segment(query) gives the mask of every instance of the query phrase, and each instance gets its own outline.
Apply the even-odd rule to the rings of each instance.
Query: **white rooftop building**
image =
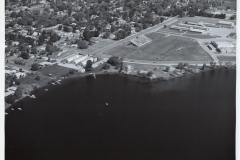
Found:
[[[77,59],[81,56],[79,55],[75,55],[73,56],[68,58],[65,60],[69,63],[76,59]]]
[[[234,23],[232,22],[224,21],[220,21],[216,24],[223,26],[232,27],[234,27]]]
[[[87,60],[88,55],[84,55],[86,56],[80,56],[79,58],[75,59],[70,63],[72,63],[76,65],[85,60],[86,58]]]

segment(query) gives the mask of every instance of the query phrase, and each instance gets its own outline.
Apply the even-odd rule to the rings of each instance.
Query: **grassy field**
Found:
[[[222,4],[224,5],[220,6],[224,9],[228,6],[232,8],[230,9],[236,9],[237,5],[236,1],[234,2],[228,1],[224,1],[226,2]]]
[[[217,58],[221,61],[236,61],[236,57],[234,56],[217,56]]]
[[[64,74],[69,73],[69,70],[71,69],[63,67],[56,64],[55,64],[51,66],[48,66],[50,67],[40,69],[39,72],[40,72],[45,75],[52,74],[53,77],[59,77]]]
[[[198,43],[194,41],[187,38],[178,37],[174,36],[170,36],[166,37],[162,34],[150,33],[152,34],[145,35],[149,38],[152,39],[152,43],[143,46],[138,48],[137,47],[127,46],[120,46],[106,53],[114,56],[118,56],[130,59],[142,60],[153,61],[208,61],[212,60],[212,59],[207,52],[206,52],[200,47]]]
[[[18,80],[22,83],[20,84],[31,84],[35,85],[42,86],[46,85],[51,79],[50,77],[40,74],[33,74],[35,75],[31,75],[20,79]],[[40,80],[35,80],[35,79],[38,75],[40,78]]]

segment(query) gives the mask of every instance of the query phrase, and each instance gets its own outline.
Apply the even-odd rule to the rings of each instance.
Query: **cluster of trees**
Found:
[[[18,58],[14,60],[14,63],[20,65],[25,65],[25,61],[22,59]]]
[[[5,101],[10,104],[13,104],[17,99],[22,98],[22,94],[23,96],[22,91],[23,93],[22,87],[18,87],[15,92],[14,95],[10,95],[5,98]]]
[[[88,71],[92,71],[93,67],[92,66],[92,61],[90,60],[88,60],[86,64],[85,70]]]
[[[33,63],[31,66],[31,70],[33,71],[37,71],[39,68],[39,64],[37,63]]]
[[[180,62],[180,64],[179,62],[176,68],[178,69],[182,69],[186,67],[189,67],[189,64],[188,63],[184,63]]]
[[[78,48],[81,49],[87,49],[88,47],[88,46],[87,42],[81,39],[79,39],[77,43]]]

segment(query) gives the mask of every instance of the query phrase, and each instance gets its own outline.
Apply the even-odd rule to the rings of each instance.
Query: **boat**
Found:
[[[48,91],[48,89],[45,89],[45,91]]]
[[[105,104],[108,105],[108,103]]]
[[[93,76],[96,80],[96,76],[95,73],[93,73]]]
[[[30,98],[36,98],[35,95],[31,95]]]
[[[22,108],[18,108],[18,110],[22,110]]]
[[[5,115],[8,115],[7,111],[6,113],[5,111]]]
[[[14,110],[14,108],[11,108],[11,110]]]

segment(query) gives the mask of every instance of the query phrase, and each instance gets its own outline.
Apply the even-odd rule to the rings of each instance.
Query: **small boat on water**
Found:
[[[8,115],[7,111],[6,113],[5,111],[5,115]]]
[[[18,110],[22,110],[22,108],[18,108]]]
[[[35,95],[31,95],[30,98],[36,98]]]
[[[105,104],[108,105],[108,103]]]
[[[96,76],[95,73],[93,73],[93,76],[96,80]]]
[[[48,91],[48,89],[45,89],[45,91]]]
[[[11,110],[14,110],[14,108],[11,108]]]

